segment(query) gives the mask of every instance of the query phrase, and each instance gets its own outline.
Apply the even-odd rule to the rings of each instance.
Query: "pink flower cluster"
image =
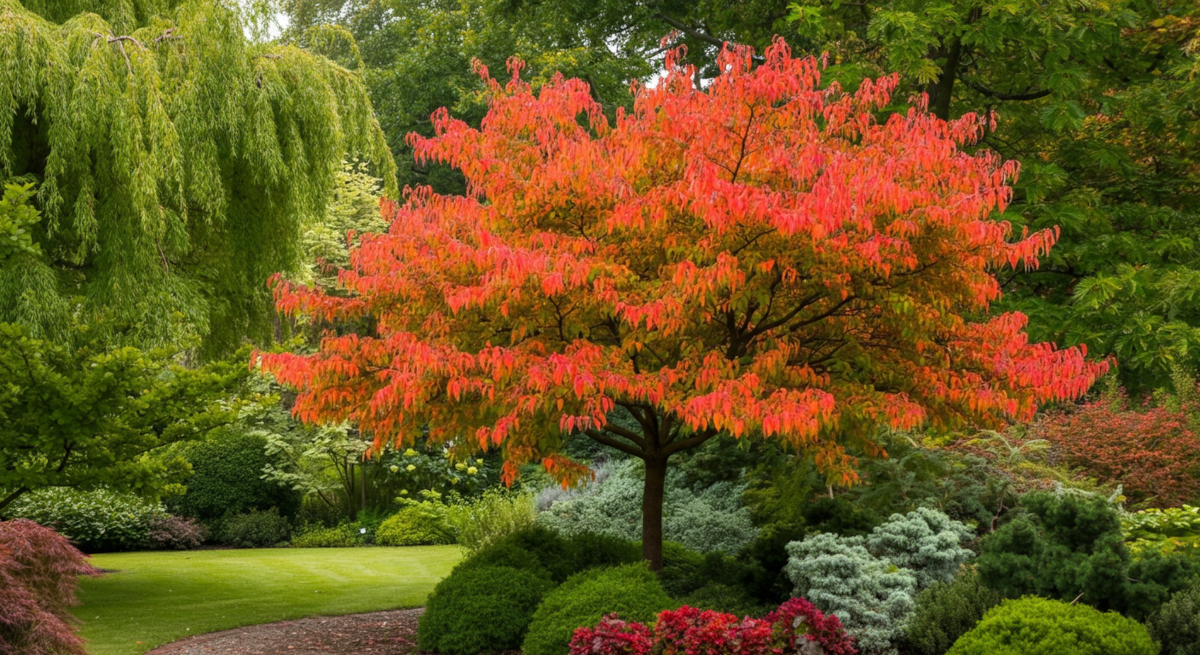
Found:
[[[846,634],[837,616],[824,614],[805,599],[793,597],[763,619],[747,617],[741,619],[731,614],[685,606],[677,610],[661,612],[653,630],[640,623],[623,621],[614,614],[605,616],[595,628],[581,627],[575,631],[571,644],[571,655],[782,655],[789,653],[823,652],[827,655],[856,655],[853,637]]]

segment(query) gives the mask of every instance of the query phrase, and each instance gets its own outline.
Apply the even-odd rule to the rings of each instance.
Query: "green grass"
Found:
[[[462,556],[457,545],[402,548],[274,549],[125,553],[95,555],[91,560],[96,567],[120,571],[81,581],[80,606],[76,610],[91,655],[134,655],[183,637],[243,626],[311,616],[356,613],[422,605],[436,584]]]

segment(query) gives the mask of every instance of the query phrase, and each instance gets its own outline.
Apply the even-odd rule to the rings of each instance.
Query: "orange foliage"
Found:
[[[295,412],[305,421],[354,421],[377,441],[409,442],[427,425],[433,441],[505,449],[509,480],[520,463],[540,461],[561,481],[575,479],[586,470],[553,453],[573,429],[596,434],[616,405],[628,408],[645,428],[639,450],[667,454],[716,432],[781,438],[810,453],[829,474],[853,480],[848,443],[873,453],[873,426],[990,425],[1031,418],[1040,402],[1078,397],[1107,369],[1107,362],[1087,362],[1083,349],[1028,343],[1020,313],[981,319],[1002,292],[992,272],[1000,267],[1035,266],[1056,239],[1053,231],[1017,235],[993,215],[1007,206],[1018,165],[961,149],[978,139],[986,121],[973,114],[945,123],[918,106],[876,121],[897,83],[895,76],[866,81],[853,93],[821,84],[818,60],[793,58],[781,40],[753,67],[749,49],[728,48],[718,60],[722,74],[701,91],[675,52],[655,87],[634,86],[635,108],[608,122],[583,81],[556,79],[534,95],[513,61],[511,80],[503,86],[479,70],[489,89],[490,109],[478,130],[438,110],[434,138],[408,137],[419,160],[446,162],[464,171],[468,196],[444,197],[427,188],[409,189],[402,204],[382,203],[392,226],[386,235],[366,236],[340,279],[348,298],[275,280],[278,308],[331,321],[371,317],[376,329],[370,336],[328,334],[316,354],[257,354],[264,368],[300,390]]]

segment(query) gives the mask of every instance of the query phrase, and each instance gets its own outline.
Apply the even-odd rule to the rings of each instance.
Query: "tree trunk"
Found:
[[[950,117],[951,97],[963,48],[960,38],[954,38],[946,54],[946,62],[940,75],[937,80],[930,84],[927,90],[929,95],[930,109],[937,117],[947,121]]]
[[[657,571],[662,570],[663,516],[663,507],[665,483],[667,468],[667,457],[659,459],[645,459],[645,475],[642,516],[643,521],[642,532],[643,559],[649,562],[650,570]]]

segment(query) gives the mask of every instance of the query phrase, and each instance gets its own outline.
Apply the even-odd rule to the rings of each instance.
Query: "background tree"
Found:
[[[1172,366],[1199,367],[1200,317],[1194,310],[1197,273],[1195,234],[1200,208],[1195,195],[1197,127],[1195,28],[1200,17],[1193,2],[1030,2],[942,0],[873,0],[864,4],[803,0],[792,4],[792,19],[810,47],[832,53],[832,75],[842,80],[897,70],[907,90],[929,93],[931,109],[944,118],[995,109],[999,123],[983,137],[982,144],[1022,163],[1023,172],[1006,219],[1031,229],[1060,228],[1059,244],[1038,269],[1005,275],[1005,308],[1030,315],[1030,337],[1070,344],[1085,343],[1120,360],[1122,382],[1134,392],[1168,385]]]
[[[225,351],[248,335],[265,339],[270,333],[270,302],[264,284],[270,273],[297,267],[300,228],[320,218],[346,154],[357,154],[370,161],[390,192],[395,192],[394,166],[359,76],[325,59],[292,47],[249,41],[245,33],[255,25],[235,3],[167,0],[61,2],[0,0],[0,119],[0,181],[38,182],[36,205],[42,218],[30,228],[37,251],[18,252],[0,267],[0,320],[24,324],[38,338],[66,339],[70,315],[108,315],[113,340],[134,345],[177,344],[191,335],[203,336],[207,355]]]
[[[103,337],[76,334],[73,346],[31,337],[25,327],[0,323],[0,513],[21,495],[33,489],[56,486],[89,489],[104,487],[156,496],[182,481],[190,469],[182,458],[150,457],[154,450],[170,442],[197,437],[236,418],[236,404],[229,401],[249,373],[244,366],[222,361],[197,370],[171,364],[167,353],[142,351],[131,347],[111,348]]]
[[[878,124],[871,116],[889,102],[896,78],[865,82],[855,95],[821,89],[818,61],[793,58],[780,42],[753,71],[749,50],[727,51],[719,61],[723,73],[703,92],[692,87],[693,70],[672,60],[657,86],[638,89],[633,110],[610,125],[582,80],[551,82],[537,96],[517,77],[505,88],[488,78],[490,110],[479,131],[439,111],[435,139],[411,138],[420,160],[444,161],[463,171],[472,195],[456,197],[414,190],[403,206],[388,205],[390,233],[364,239],[342,279],[350,298],[282,283],[277,291],[280,310],[332,319],[372,316],[373,334],[328,335],[315,355],[260,354],[264,368],[301,390],[295,410],[304,421],[355,421],[376,443],[409,443],[428,425],[430,439],[460,451],[502,447],[510,482],[522,463],[540,460],[551,474],[568,483],[587,470],[556,453],[575,430],[645,461],[643,548],[653,567],[661,566],[662,492],[669,457],[721,434],[774,436],[808,453],[832,479],[853,480],[848,444],[874,453],[875,426],[990,424],[1031,417],[1040,401],[1080,396],[1107,365],[1085,362],[1082,350],[1028,344],[1017,313],[979,320],[1000,293],[993,266],[1033,266],[1053,241],[1053,233],[1039,232],[1009,243],[1010,227],[991,218],[1007,201],[1015,165],[958,149],[978,137],[984,125],[972,116],[948,124],[916,109]],[[633,416],[640,429],[624,429],[607,418],[617,407]]]

